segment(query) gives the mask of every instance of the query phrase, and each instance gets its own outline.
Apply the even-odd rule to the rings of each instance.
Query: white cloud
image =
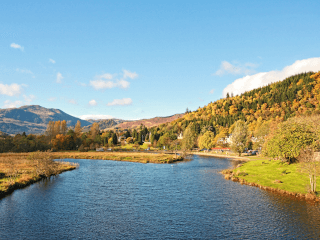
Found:
[[[0,94],[5,95],[12,96],[16,95],[20,95],[22,90],[22,86],[24,85],[20,85],[18,84],[14,83],[10,85],[6,84],[0,84]]]
[[[55,60],[51,59],[49,59],[49,62],[55,64],[57,62]]]
[[[102,119],[110,119],[114,118],[110,115],[83,115],[78,117],[81,119],[86,120],[91,119],[95,120]]]
[[[223,91],[223,96],[226,96],[226,93],[233,93],[234,95],[238,95],[245,92],[245,91],[249,91],[269,84],[273,82],[284,80],[286,78],[296,74],[312,71],[316,72],[320,70],[320,57],[318,58],[311,58],[302,60],[298,60],[291,65],[287,66],[280,71],[276,71],[278,70],[267,72],[263,72],[237,79],[232,83],[227,86]]]
[[[215,89],[212,89],[212,91],[211,89],[209,93],[212,94],[214,93]]]
[[[10,47],[17,49],[20,49],[21,51],[25,50],[23,49],[25,48],[20,45],[15,43],[11,43]]]
[[[60,72],[58,72],[56,77],[56,81],[57,83],[61,83],[63,78],[64,78]]]
[[[17,68],[16,71],[21,73],[32,74],[33,74],[33,72],[27,69],[21,69]]]
[[[73,99],[68,100],[69,103],[76,105],[77,103],[77,101]]]
[[[103,74],[96,77],[100,79],[105,79],[109,80],[113,79],[113,75],[109,73],[107,73]]]
[[[115,99],[111,102],[107,104],[107,106],[111,106],[122,105],[131,105],[132,103],[132,99],[130,98],[124,98],[122,99]]]
[[[95,89],[97,90],[104,89],[110,89],[116,87],[124,88],[128,88],[130,84],[128,81],[122,80],[118,80],[114,82],[114,81],[107,80],[103,80],[99,79],[100,80],[94,80],[90,81],[90,85]]]
[[[93,100],[89,101],[89,105],[94,106],[98,105],[97,104],[96,100],[92,99]]]
[[[13,102],[9,100],[6,100],[4,103],[3,108],[14,108],[19,107],[23,105],[23,102],[18,100]]]
[[[56,101],[57,98],[55,97],[52,97],[48,98],[48,101]]]
[[[251,63],[246,63],[243,65],[239,65],[241,64],[234,65],[226,61],[222,61],[221,65],[219,70],[216,71],[214,75],[218,75],[220,76],[226,74],[233,74],[235,75],[244,74],[246,75],[251,74],[255,72],[254,69],[255,68],[257,67],[257,64]]]
[[[23,96],[24,100],[26,104],[30,104],[36,97],[33,95],[28,95],[30,96],[24,95]]]
[[[123,77],[119,79],[114,79],[114,75],[115,76],[118,74],[113,74],[107,73],[100,75],[96,76],[95,79],[96,80],[91,80],[89,84],[90,85],[95,89],[98,90],[105,89],[109,89],[117,87],[125,89],[129,88],[130,84],[131,83],[125,80],[126,79],[134,79],[138,77],[138,74],[134,72],[131,72],[127,70],[123,70]]]
[[[123,70],[123,78],[126,79],[127,78],[134,79],[138,77],[138,74],[135,72],[131,72],[127,70]]]

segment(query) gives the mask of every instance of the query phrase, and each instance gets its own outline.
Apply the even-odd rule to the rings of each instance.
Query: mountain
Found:
[[[100,130],[105,130],[103,129],[111,128],[123,122],[124,122],[124,120],[118,119],[104,119],[96,120],[88,119],[87,121],[91,123],[97,122],[99,125]],[[83,132],[88,132],[90,130],[90,126],[87,126],[82,129]]]
[[[147,127],[152,127],[160,125],[164,123],[168,123],[180,118],[185,114],[176,114],[171,116],[165,117],[155,117],[150,119],[146,119],[130,121],[125,121],[115,126],[116,127],[126,129],[130,128],[134,128],[138,127],[142,124]]]
[[[87,126],[92,124],[87,121],[74,117],[58,109],[49,108],[45,108],[38,105],[30,105],[28,106],[23,106],[18,108],[0,109],[0,131],[9,134],[15,134],[25,132],[28,134],[32,133],[37,134],[44,133],[46,129],[48,122],[51,121],[66,120],[68,126],[74,126],[79,119],[81,122],[81,126]]]

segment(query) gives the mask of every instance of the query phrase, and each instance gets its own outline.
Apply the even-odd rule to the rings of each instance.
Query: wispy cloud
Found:
[[[90,81],[90,85],[95,89],[97,90],[104,89],[109,89],[113,88],[118,87],[125,89],[129,87],[130,85],[130,83],[128,81],[124,80],[109,81],[98,79],[100,80],[96,80]]]
[[[3,108],[15,108],[25,105],[29,105],[36,97],[33,95],[23,95],[23,97],[24,101],[20,100],[12,101],[10,100],[6,100],[4,103]]]
[[[57,98],[55,97],[52,97],[48,98],[48,101],[52,101],[50,102],[56,101]]]
[[[132,100],[131,98],[124,98],[122,99],[115,99],[111,102],[108,103],[107,106],[110,106],[123,105],[121,106],[126,105],[131,105],[133,101]]]
[[[222,61],[221,65],[219,70],[216,71],[214,75],[216,75],[220,76],[226,74],[231,74],[235,75],[246,74],[244,75],[252,74],[256,71],[254,69],[259,65],[252,63],[246,63],[242,65],[240,64],[232,64],[226,61]]]
[[[23,47],[20,45],[15,43],[11,43],[10,47],[17,49],[21,49],[19,50],[24,51],[24,47]]]
[[[19,100],[14,101],[6,100],[4,103],[3,108],[15,108],[19,107],[23,105],[23,102]]]
[[[96,76],[95,79],[90,81],[89,85],[93,87],[94,89],[98,90],[116,88],[116,87],[125,89],[129,88],[130,84],[126,79],[134,79],[138,77],[138,74],[134,72],[131,72],[127,70],[123,70],[123,74],[122,78],[114,79],[118,74],[113,74],[107,73],[100,75]]]
[[[114,117],[110,115],[96,115],[92,114],[94,115],[83,115],[79,116],[80,119],[87,120],[91,119],[95,120],[104,119],[111,119]]]
[[[60,72],[58,72],[56,76],[56,81],[57,83],[61,83],[63,78],[64,78]]]
[[[77,101],[73,99],[71,99],[67,101],[72,104],[77,105]]]
[[[17,68],[16,71],[21,73],[32,74],[34,73],[30,70],[26,69],[21,69]]]
[[[285,67],[280,71],[275,70],[267,72],[262,72],[249,76],[237,79],[232,83],[227,86],[223,91],[223,96],[226,96],[227,93],[232,93],[236,95],[267,85],[273,82],[281,81],[290,76],[300,73],[312,71],[316,72],[320,70],[320,57],[318,58],[311,58],[302,60],[298,60],[291,65]]]
[[[208,92],[211,94],[213,94],[215,90],[216,89],[213,89]]]
[[[16,96],[20,95],[22,90],[22,86],[24,86],[25,85],[21,85],[14,83],[9,85],[7,84],[0,84],[0,94],[10,96]]]
[[[31,94],[32,95],[26,96],[28,95],[23,95],[24,100],[26,104],[30,104],[36,97],[35,96]]]
[[[134,79],[138,77],[138,74],[135,72],[131,72],[127,70],[123,70],[123,78],[126,79],[127,78]]]
[[[96,106],[97,104],[96,100],[93,99],[89,101],[89,105],[92,106]]]
[[[56,62],[56,61],[50,58],[49,61],[50,63],[55,64]]]

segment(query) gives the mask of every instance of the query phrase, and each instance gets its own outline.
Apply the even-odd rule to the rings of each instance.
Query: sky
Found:
[[[165,0],[143,1],[59,1],[1,1],[0,16],[0,108],[9,108],[27,105],[38,105],[48,108],[57,108],[71,115],[85,119],[117,118],[128,120],[149,118],[183,113],[188,109],[193,111],[225,96],[227,92],[237,94],[277,81],[298,73],[312,71],[320,71],[320,1],[212,1]]]

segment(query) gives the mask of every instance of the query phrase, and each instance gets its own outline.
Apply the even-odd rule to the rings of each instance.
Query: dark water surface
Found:
[[[175,164],[146,164],[125,162],[94,160],[69,160],[80,164],[80,168],[32,185],[22,190],[17,190],[12,194],[0,200],[0,239],[303,239],[320,238],[320,214],[319,205],[278,195],[256,188],[225,180],[218,172],[222,169],[230,167],[234,162],[224,159],[195,156],[193,161]]]

